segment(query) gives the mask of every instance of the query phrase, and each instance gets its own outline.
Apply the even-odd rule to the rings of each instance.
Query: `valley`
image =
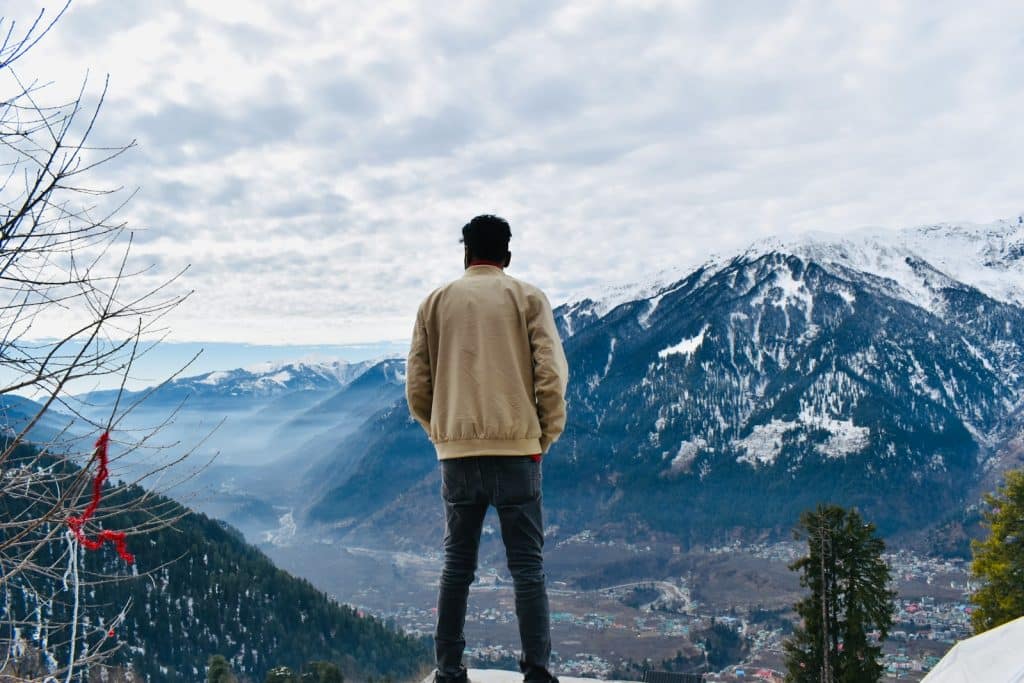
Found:
[[[791,606],[802,594],[795,574],[786,568],[803,550],[798,543],[734,544],[684,553],[667,538],[646,539],[643,543],[603,540],[592,535],[559,538],[557,533],[549,535],[546,562],[552,618],[553,649],[565,674],[607,676],[627,661],[672,659],[681,651],[699,664],[702,653],[694,641],[714,620],[740,630],[749,645],[739,666],[782,669],[781,644],[795,617]],[[281,568],[305,575],[340,600],[381,618],[392,620],[408,632],[427,635],[433,632],[438,579],[442,561],[440,551],[414,553],[320,543],[300,543],[263,548]],[[970,582],[963,560],[943,560],[898,550],[887,555],[899,595],[899,614],[887,647],[887,662],[895,669],[912,674],[970,632],[966,598]],[[511,583],[500,542],[493,532],[484,534],[476,582],[472,585],[466,628],[468,653],[484,666],[514,658],[519,648]]]

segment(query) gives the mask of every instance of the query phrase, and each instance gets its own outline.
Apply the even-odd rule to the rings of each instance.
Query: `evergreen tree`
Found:
[[[985,494],[985,502],[988,508],[983,513],[985,522],[990,529],[989,537],[983,541],[972,541],[973,558],[972,573],[983,584],[971,597],[976,606],[971,616],[974,632],[979,633],[1024,616],[1024,470],[1007,472],[1004,486],[999,488],[996,495]]]
[[[231,670],[228,661],[220,654],[211,656],[208,664],[207,683],[235,683],[236,680]]]
[[[694,634],[693,639],[695,643],[700,643],[705,654],[705,658],[712,670],[721,670],[732,664],[739,663],[748,652],[748,644],[737,630],[724,623],[713,619],[711,625],[707,628]]]
[[[892,622],[894,592],[889,589],[890,572],[882,557],[884,542],[876,537],[874,525],[865,523],[857,512],[836,506],[819,505],[816,510],[802,513],[796,537],[808,540],[808,554],[790,565],[790,569],[801,572],[800,583],[812,593],[794,606],[803,622],[784,644],[789,680],[798,683],[859,683],[879,680],[883,672],[879,659],[881,652],[880,642],[886,638]],[[879,633],[878,644],[872,641],[870,634],[876,628]]]

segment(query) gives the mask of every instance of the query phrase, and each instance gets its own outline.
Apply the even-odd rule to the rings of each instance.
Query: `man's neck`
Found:
[[[504,268],[504,264],[494,261],[485,259],[475,258],[469,262],[469,266],[481,265],[485,265],[494,266],[502,269]]]

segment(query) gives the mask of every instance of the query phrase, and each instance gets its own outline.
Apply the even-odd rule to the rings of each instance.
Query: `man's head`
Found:
[[[508,249],[511,233],[509,223],[502,218],[492,215],[479,215],[474,218],[462,228],[462,241],[465,245],[465,257],[464,262],[466,268],[476,258],[499,263],[507,267],[510,261],[511,255]]]

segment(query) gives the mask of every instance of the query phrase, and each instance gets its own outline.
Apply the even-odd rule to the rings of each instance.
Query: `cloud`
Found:
[[[842,231],[866,224],[898,226],[941,220],[987,220],[1019,211],[1019,189],[1010,171],[1024,152],[1024,131],[1017,123],[1024,101],[1024,56],[1016,30],[1024,10],[985,1],[966,14],[953,3],[659,3],[488,3],[438,9],[429,3],[211,3],[169,0],[134,5],[77,0],[68,16],[20,69],[55,83],[54,92],[77,86],[85,68],[112,75],[110,98],[99,123],[101,139],[137,138],[141,146],[122,161],[97,170],[96,181],[142,188],[125,214],[142,227],[137,248],[169,272],[191,262],[186,280],[198,295],[171,322],[185,339],[322,343],[405,337],[417,302],[432,288],[462,272],[458,228],[475,213],[499,212],[513,223],[513,273],[545,288],[554,302],[597,282],[638,280],[651,271],[736,249],[766,234],[812,229]]]

